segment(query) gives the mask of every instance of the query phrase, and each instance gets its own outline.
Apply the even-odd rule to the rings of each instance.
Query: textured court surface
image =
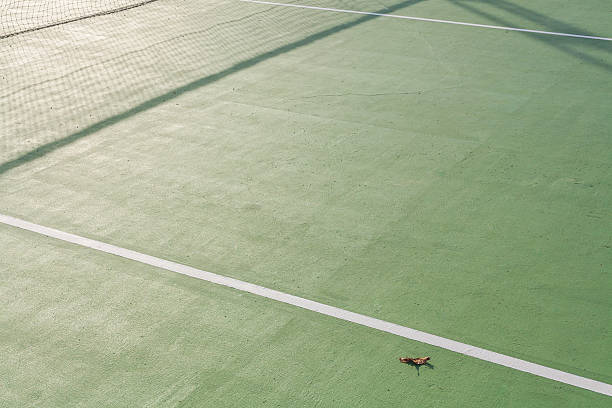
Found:
[[[612,89],[612,43],[250,4],[234,1],[160,1],[122,13],[82,21],[10,38],[10,48],[1,49],[0,107],[3,111],[0,175],[0,212],[27,220],[383,319],[600,381],[612,384],[612,271],[612,121],[609,114]],[[605,407],[611,398],[302,310],[0,225],[0,365],[0,406],[160,406],[428,406]],[[610,37],[611,8],[604,0],[572,5],[557,1],[407,1],[396,5],[359,1],[303,1],[304,4]],[[400,355],[431,355],[434,368],[417,371],[396,361]]]

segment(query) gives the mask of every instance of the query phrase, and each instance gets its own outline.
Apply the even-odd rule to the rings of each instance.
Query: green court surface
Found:
[[[589,39],[226,0],[159,0],[125,10],[29,31],[28,21],[52,25],[70,3],[97,4],[94,0],[52,0],[45,17],[17,13],[12,0],[0,14],[0,213],[423,331],[612,385],[612,41]],[[608,407],[612,401],[608,396],[83,247],[0,223],[0,407],[362,407],[395,406],[450,407]],[[397,3],[329,0],[300,0],[294,4],[602,37],[612,37],[612,10],[607,1],[412,0]],[[398,356],[431,356],[431,365],[418,369],[399,363]]]

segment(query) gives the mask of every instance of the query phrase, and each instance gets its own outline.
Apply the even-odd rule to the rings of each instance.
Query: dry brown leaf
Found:
[[[421,365],[426,364],[429,359],[430,361],[430,357],[413,358],[407,357],[400,357],[399,360],[403,363],[412,363],[416,365]]]

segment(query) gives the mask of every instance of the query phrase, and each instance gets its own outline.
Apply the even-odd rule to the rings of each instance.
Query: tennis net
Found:
[[[292,8],[249,4],[234,0],[158,0],[154,1],[122,0],[51,0],[44,2],[29,0],[0,0],[0,36],[0,174],[15,166],[98,131],[143,111],[159,105],[181,93],[201,88],[228,76],[233,72],[251,67],[371,19],[373,17],[308,11]],[[416,1],[401,2],[392,7],[404,7]],[[334,7],[349,7],[342,1],[336,1]]]
[[[0,11],[0,39],[29,32],[34,31],[84,19],[122,11],[147,4],[159,0],[50,0],[46,1],[32,0],[8,0],[3,2]]]

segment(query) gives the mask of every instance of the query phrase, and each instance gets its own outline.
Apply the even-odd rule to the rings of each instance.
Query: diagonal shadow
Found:
[[[459,0],[459,2],[476,2],[485,3],[501,9],[547,28],[549,31],[569,33],[591,36],[602,37],[608,37],[610,33],[604,33],[605,35],[594,33],[577,26],[554,18],[530,9],[526,7],[507,0]],[[612,48],[609,42],[603,41],[584,41],[579,44],[582,46],[601,49],[608,52],[612,52]]]
[[[352,21],[340,24],[310,35],[304,38],[276,48],[235,64],[228,68],[213,74],[197,79],[182,86],[139,104],[123,112],[114,115],[88,126],[77,132],[60,139],[45,144],[16,158],[0,164],[0,176],[12,169],[34,160],[115,124],[140,113],[158,106],[183,94],[206,86],[239,71],[252,67],[264,61],[305,46],[332,35],[380,17],[375,15],[364,15]],[[389,13],[415,4],[425,0],[407,0],[375,11],[375,13]]]
[[[563,39],[551,36],[541,35],[535,33],[521,32],[521,33],[555,48],[571,56],[595,66],[612,72],[612,65],[604,61],[590,55],[571,46],[573,44],[580,44],[580,46],[587,46],[608,52],[612,52],[612,48],[608,42],[585,39],[581,41],[577,39],[571,42],[563,41]],[[568,24],[536,12],[529,9],[504,0],[482,0],[478,2],[489,4],[498,8],[534,22],[545,27],[550,31],[562,32],[596,36],[596,35],[573,25]],[[474,14],[484,17],[493,21],[500,25],[508,27],[514,26],[512,22],[479,9],[465,1],[459,0],[449,2]]]

